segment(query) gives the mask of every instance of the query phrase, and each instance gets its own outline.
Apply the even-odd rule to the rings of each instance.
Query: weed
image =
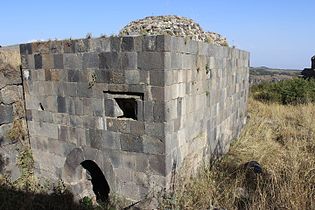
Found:
[[[14,114],[15,118],[23,118],[25,116],[25,112],[23,103],[22,101],[18,101],[13,104],[14,108]]]
[[[28,146],[23,146],[21,150],[20,148],[19,154],[17,158],[17,165],[18,165],[20,169],[21,175],[13,184],[17,189],[29,191],[39,191],[40,187],[37,179],[34,175],[34,162],[31,150]]]
[[[92,37],[92,32],[91,34],[90,32],[86,34],[86,39],[91,39]]]
[[[26,122],[21,119],[17,119],[15,120],[14,121],[12,127],[8,132],[7,134],[8,138],[12,140],[13,142],[17,142],[18,141],[22,143],[25,139],[27,134],[25,127],[26,125],[23,124]]]

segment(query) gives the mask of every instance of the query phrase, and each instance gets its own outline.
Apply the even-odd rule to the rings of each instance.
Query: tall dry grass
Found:
[[[248,123],[242,133],[240,138],[233,143],[228,154],[218,161],[212,163],[210,167],[203,167],[195,178],[177,178],[175,192],[166,194],[161,202],[161,208],[176,209],[213,209],[217,208],[232,209],[303,209],[307,210],[311,209],[315,209],[315,104],[299,105],[295,106],[275,104],[266,104],[250,99],[249,102],[249,118]],[[263,169],[263,173],[257,174],[250,170],[244,169],[244,163],[253,160],[259,161]]]

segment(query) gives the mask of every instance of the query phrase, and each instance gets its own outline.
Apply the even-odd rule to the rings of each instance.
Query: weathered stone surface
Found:
[[[115,117],[123,116],[123,112],[117,103],[114,99],[106,99],[105,102],[105,114],[106,116]]]
[[[89,40],[90,44],[89,42],[90,51],[93,52],[109,52],[110,50],[110,39],[108,38],[104,38],[100,37],[102,38],[90,39]]]
[[[40,54],[36,54],[34,55],[35,65],[35,69],[41,69],[42,67],[42,55]]]
[[[178,53],[172,53],[171,56],[171,67],[172,69],[176,69],[178,70],[182,69],[182,65],[183,63],[182,58],[182,54]]]
[[[162,87],[158,87],[152,86],[151,88],[152,98],[153,100],[158,101],[164,101],[165,96],[164,93],[165,95],[164,88]]]
[[[5,104],[11,104],[18,101],[22,101],[23,99],[22,86],[10,85],[11,86],[7,86],[0,90],[0,102],[4,103]]]
[[[153,109],[153,114],[154,122],[164,122],[165,120],[165,107],[164,103],[156,102],[155,104],[154,102]]]
[[[42,65],[43,66],[38,68],[41,68],[46,69],[50,69],[54,68],[54,56],[51,54],[41,54]],[[36,61],[35,59],[35,63],[36,65]]]
[[[150,74],[150,84],[154,86],[163,86],[165,83],[165,73],[167,72],[161,71],[152,71],[148,74]]]
[[[74,48],[75,52],[79,53],[82,52],[87,52],[89,49],[89,39],[78,39],[80,40],[75,40],[74,43]]]
[[[20,71],[19,70],[15,68],[11,65],[4,63],[0,63],[0,89],[6,86],[7,85],[20,84],[22,83]]]
[[[118,69],[120,66],[120,54],[116,52],[104,52],[99,54],[99,68],[102,69],[107,69],[111,70]]]
[[[32,47],[31,43],[26,43],[28,44],[21,44],[20,47],[20,53],[23,54],[32,54]]]
[[[73,149],[67,156],[66,161],[67,166],[71,169],[74,170],[79,166],[82,161],[84,161],[84,155],[82,149],[78,148]]]
[[[145,131],[145,129],[144,122],[135,120],[133,122],[133,120],[129,122],[130,126],[130,133],[141,136],[142,135],[144,135]]]
[[[2,174],[5,174],[13,182],[19,178],[21,174],[20,170],[16,164],[18,152],[21,148],[21,144],[17,143],[17,139],[10,139],[9,133],[13,127],[18,128],[17,126],[21,126],[21,132],[26,132],[26,123],[24,119],[25,115],[24,110],[24,105],[22,89],[22,80],[20,68],[21,62],[22,60],[25,66],[34,68],[33,61],[29,59],[30,55],[25,55],[21,57],[19,47],[14,46],[8,47],[0,48],[0,144],[2,149],[0,152],[0,157],[2,162],[0,170]],[[31,47],[28,43],[23,50],[26,54],[32,51]],[[27,144],[26,140],[23,144]]]
[[[91,68],[95,68],[99,66],[99,58],[98,53],[84,53],[83,56],[83,69]]]
[[[168,184],[171,171],[186,165],[185,160],[189,161],[193,167],[184,170],[191,171],[197,168],[205,157],[226,152],[229,142],[238,135],[243,125],[245,115],[247,95],[248,55],[236,49],[232,49],[168,35],[157,36],[135,36],[72,40],[63,41],[60,49],[45,49],[45,43],[35,47],[36,53],[32,52],[27,46],[20,47],[27,56],[21,71],[27,72],[24,85],[27,110],[28,127],[35,159],[41,172],[46,175],[45,169],[53,171],[48,177],[57,178],[61,177],[77,191],[83,191],[81,161],[86,160],[95,161],[110,184],[111,192],[126,196],[130,199],[141,198],[150,190],[152,179],[164,187]],[[52,164],[54,158],[58,159],[56,164]],[[84,192],[74,192],[80,196]],[[9,86],[0,88],[0,92]],[[39,158],[47,154],[45,158]]]
[[[64,39],[63,44],[64,53],[74,53],[75,51],[75,41],[73,40],[65,40]]]
[[[63,69],[63,54],[54,54],[54,68],[57,69]]]
[[[113,36],[114,37],[110,37],[110,44],[111,50],[109,51],[114,52],[120,52],[121,50],[121,37],[117,37]]]
[[[49,139],[48,142],[47,149],[53,153],[60,156],[66,157],[76,146],[74,144],[64,143],[66,142],[61,142],[57,140]]]
[[[63,44],[63,42],[59,40],[54,40],[56,41],[51,41],[50,44],[50,52],[53,53],[64,53]]]
[[[143,70],[148,70],[146,71],[153,70],[160,70],[164,69],[164,54],[159,52],[140,52],[138,55],[138,69]]]
[[[135,136],[130,134],[126,135],[125,134],[121,134],[120,138],[121,148],[123,151],[134,152],[139,152],[137,153],[143,152],[143,147],[142,140],[139,136]]]
[[[121,47],[122,51],[132,51],[134,48],[134,38],[132,37],[124,37],[123,36],[122,41]]]
[[[99,149],[97,150],[115,149],[119,149],[121,148],[120,143],[120,135],[116,133],[112,132],[107,132],[99,130],[93,131],[95,130],[90,130],[89,133],[89,137],[88,137],[92,148]]]
[[[66,98],[61,96],[59,96],[57,97],[58,111],[60,113],[66,113],[67,111],[66,102]]]
[[[75,70],[81,70],[83,67],[82,54],[75,54],[69,53],[71,54],[64,54],[63,61],[64,59],[64,69]]]
[[[11,141],[8,136],[8,134],[7,136],[9,130],[12,128],[12,124],[10,123],[11,124],[6,124],[0,125],[0,145],[6,144],[11,142]]]
[[[126,84],[139,84],[140,82],[140,72],[137,70],[128,70],[130,71],[126,71],[125,76],[125,80]]]
[[[151,136],[159,137],[163,138],[164,136],[164,127],[163,123],[145,123],[145,130],[146,134],[150,135]]]
[[[143,150],[144,153],[152,154],[156,154],[161,155],[166,154],[164,153],[165,147],[164,143],[161,139],[154,137],[153,137],[149,135],[144,135],[140,138],[142,138]]]
[[[152,155],[151,157],[150,155],[149,162],[149,166],[152,171],[157,174],[160,175],[164,176],[165,174],[165,157],[162,155]]]
[[[0,104],[0,125],[7,123],[11,123],[13,120],[13,106],[11,105],[6,105]]]
[[[136,70],[137,68],[137,53],[135,52],[127,52],[122,54],[121,67],[123,69],[132,70]]]
[[[68,81],[71,82],[79,82],[79,73],[81,73],[77,70],[68,70]]]
[[[143,42],[143,50],[146,51],[156,51],[157,47],[157,42],[156,44],[157,37],[155,36],[145,36]]]

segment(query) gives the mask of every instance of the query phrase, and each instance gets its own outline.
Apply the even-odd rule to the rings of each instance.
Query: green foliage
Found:
[[[91,198],[86,196],[80,200],[81,205],[87,208],[87,209],[91,209],[93,206],[93,202]]]
[[[34,162],[31,150],[30,148],[26,147],[21,150],[17,160],[17,164],[19,165],[22,172],[22,175],[27,175],[31,173],[32,173],[33,168],[34,164]]]
[[[252,96],[256,99],[265,102],[273,102],[283,104],[290,104],[294,105],[315,102],[315,80],[306,80],[299,78],[294,79],[282,81],[275,83],[263,83],[252,87],[251,92]]]
[[[40,186],[37,179],[34,175],[34,161],[31,149],[29,147],[25,146],[20,149],[19,154],[17,158],[17,164],[20,170],[21,174],[21,175],[13,184],[14,187],[20,190],[33,191],[35,192],[40,191]]]

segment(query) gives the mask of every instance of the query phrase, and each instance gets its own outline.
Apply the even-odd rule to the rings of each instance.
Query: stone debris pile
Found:
[[[206,32],[202,29],[198,23],[196,23],[191,19],[183,17],[172,15],[167,16],[150,16],[139,20],[133,21],[127,25],[121,30],[119,34],[120,36],[133,35],[159,35],[163,34],[168,35],[182,37],[187,37],[193,40],[206,42],[222,46],[228,46],[227,40],[218,33],[210,32]]]

